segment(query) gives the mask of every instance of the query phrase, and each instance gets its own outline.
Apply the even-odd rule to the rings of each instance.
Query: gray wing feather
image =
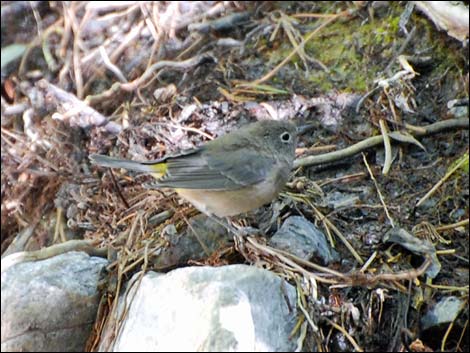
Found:
[[[209,157],[207,148],[202,147],[189,154],[171,157],[166,160],[168,168],[166,174],[158,180],[158,185],[162,187],[217,190],[234,190],[263,181],[266,177],[273,163],[272,159],[260,154],[255,150],[243,147],[235,149],[231,151],[224,150],[216,152],[211,151]]]

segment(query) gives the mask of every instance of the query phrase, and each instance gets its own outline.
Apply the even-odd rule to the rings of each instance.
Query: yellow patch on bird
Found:
[[[156,178],[157,179],[161,178],[166,172],[167,170],[167,163],[165,162],[161,162],[163,163],[159,163],[150,165],[150,167],[152,170],[152,176]]]

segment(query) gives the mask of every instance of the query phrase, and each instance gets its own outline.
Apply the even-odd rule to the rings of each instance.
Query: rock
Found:
[[[421,326],[423,331],[431,327],[441,325],[439,324],[448,323],[454,321],[457,316],[464,306],[465,302],[454,296],[451,296],[443,298],[428,311],[421,319]]]
[[[94,322],[100,297],[98,289],[98,283],[101,271],[107,263],[105,259],[89,256],[82,252],[70,252],[44,260],[18,263],[5,270],[1,275],[1,351],[83,351]]]
[[[169,246],[161,251],[161,252],[156,258],[152,259],[152,264],[154,268],[161,269],[165,269],[184,265],[190,260],[198,260],[205,259],[213,253],[229,246],[233,245],[233,234],[228,233],[227,229],[220,224],[205,215],[201,214],[190,219],[188,228],[184,233],[180,234],[176,232],[173,234],[168,234]],[[203,243],[209,254],[206,253],[199,241]]]
[[[339,257],[336,251],[331,248],[324,234],[313,224],[301,216],[291,216],[285,221],[281,227],[269,241],[270,246],[286,251],[303,259],[309,260],[313,257],[320,258],[325,265],[331,262],[338,261]]]
[[[425,273],[431,278],[435,278],[441,270],[441,265],[438,258],[436,253],[436,249],[432,242],[426,239],[421,239],[415,236],[403,228],[396,227],[391,229],[385,233],[383,238],[383,242],[391,242],[399,244],[413,253],[422,255],[430,258],[431,262]]]
[[[220,267],[189,267],[175,270],[164,275],[153,272],[146,273],[139,286],[133,286],[128,294],[120,298],[122,305],[124,297],[133,299],[113,347],[100,346],[100,350],[129,351],[249,351],[294,351],[296,338],[288,339],[296,321],[296,289],[269,271],[245,265],[232,265]],[[101,337],[109,337],[109,330],[115,330],[108,325]]]

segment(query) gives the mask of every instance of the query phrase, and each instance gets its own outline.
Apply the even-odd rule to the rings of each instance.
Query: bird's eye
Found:
[[[287,143],[291,141],[291,137],[290,133],[287,132],[283,132],[280,136],[282,142]]]

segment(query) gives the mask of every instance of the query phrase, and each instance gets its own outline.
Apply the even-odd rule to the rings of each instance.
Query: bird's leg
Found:
[[[222,226],[230,233],[237,235],[238,233],[237,229],[232,225],[228,218],[221,218],[211,214],[208,217],[217,223]]]
[[[231,219],[227,218],[227,220],[235,230],[237,235],[246,236],[252,235],[253,236],[258,235],[260,234],[260,230],[256,228],[249,226],[242,226],[235,224],[231,222]]]
[[[258,235],[261,230],[251,227],[240,226],[233,223],[229,217],[224,218],[220,218],[214,215],[208,216],[217,223],[224,227],[228,231],[229,235],[231,233],[235,236],[233,236],[235,248],[239,253],[247,259],[251,258],[250,257],[249,253],[246,249],[245,245],[246,239],[249,235]]]
[[[240,226],[234,223],[230,217],[221,218],[214,215],[210,215],[209,217],[216,222],[224,227],[228,232],[238,236],[245,237],[243,236],[253,235],[257,235],[260,233],[259,229],[249,226]]]

